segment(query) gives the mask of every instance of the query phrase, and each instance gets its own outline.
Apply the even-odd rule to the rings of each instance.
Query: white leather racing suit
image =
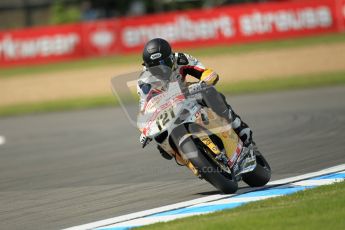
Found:
[[[204,82],[208,85],[215,85],[219,79],[218,74],[211,69],[204,67],[202,63],[192,56],[185,53],[174,53],[174,62],[172,78],[176,78],[169,81],[179,80],[185,82],[187,74],[188,75],[192,76]],[[144,67],[143,71],[140,75],[137,86],[137,92],[140,98],[139,105],[141,111],[147,96],[147,92],[141,87],[145,84],[151,84],[152,88],[157,88],[155,89],[160,90],[165,88],[167,83],[153,77],[145,67]]]
[[[211,69],[206,67],[198,60],[192,56],[185,53],[174,53],[174,65],[172,70],[173,72],[169,81],[173,81],[178,80],[185,84],[187,75],[189,75],[199,80],[204,82],[208,85],[214,85],[218,82],[219,78],[218,74]],[[203,100],[205,105],[211,108],[219,115],[226,118],[231,122],[235,132],[237,133],[245,145],[252,143],[252,132],[246,123],[243,122],[240,117],[236,114],[228,103],[223,95],[216,91],[213,86],[203,94]],[[148,92],[153,89],[158,93],[163,90],[165,90],[169,82],[165,82],[156,78],[144,67],[142,72],[139,77],[137,87],[137,92],[140,98],[139,102],[140,112],[144,109],[145,102],[148,96]]]

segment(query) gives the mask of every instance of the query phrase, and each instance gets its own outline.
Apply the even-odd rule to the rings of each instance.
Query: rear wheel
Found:
[[[202,178],[206,180],[216,188],[222,192],[227,194],[231,193],[235,193],[237,191],[238,187],[237,181],[233,178],[231,174],[225,172],[211,159],[209,157],[203,148],[198,148],[191,137],[188,137],[180,146],[181,150],[184,152],[188,159],[197,169],[202,177]]]
[[[242,180],[250,186],[253,187],[260,187],[266,185],[269,181],[271,177],[271,169],[268,163],[264,157],[263,157],[259,151],[255,152],[257,164],[254,170],[250,172],[246,173],[242,175]]]

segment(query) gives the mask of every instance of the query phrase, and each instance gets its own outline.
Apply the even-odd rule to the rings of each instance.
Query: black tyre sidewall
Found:
[[[237,181],[233,178],[228,178],[223,174],[224,172],[216,167],[215,163],[205,157],[203,151],[196,147],[196,145],[191,137],[188,137],[180,147],[186,151],[191,152],[195,152],[195,156],[187,159],[191,161],[191,162],[197,169],[203,178],[215,187],[222,192],[227,194],[231,193],[235,193],[237,191],[238,187]]]
[[[242,180],[250,186],[253,187],[260,187],[266,185],[269,181],[271,177],[271,170],[269,165],[265,158],[260,154],[256,154],[257,164],[255,168],[252,172],[246,173],[242,175]]]

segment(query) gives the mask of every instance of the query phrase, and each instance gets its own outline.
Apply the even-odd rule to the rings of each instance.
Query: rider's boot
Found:
[[[229,117],[228,119],[232,126],[232,127],[243,143],[245,147],[249,147],[250,145],[255,146],[255,142],[253,140],[253,135],[252,131],[246,123],[242,121],[240,117],[234,112],[229,107]]]
[[[224,95],[216,91],[215,87],[211,87],[203,92],[203,101],[207,107],[211,108],[215,113],[224,118],[231,124],[234,130],[239,137],[242,141],[245,147],[255,146],[253,139],[252,131],[246,123],[242,121],[240,117],[235,113],[229,104],[228,104]]]

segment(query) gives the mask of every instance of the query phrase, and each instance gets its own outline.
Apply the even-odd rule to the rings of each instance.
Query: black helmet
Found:
[[[163,78],[165,81],[169,76],[170,78],[171,71],[174,65],[174,58],[170,44],[165,40],[161,38],[154,38],[146,43],[146,44],[143,51],[143,58],[144,64],[146,67],[154,76]]]

